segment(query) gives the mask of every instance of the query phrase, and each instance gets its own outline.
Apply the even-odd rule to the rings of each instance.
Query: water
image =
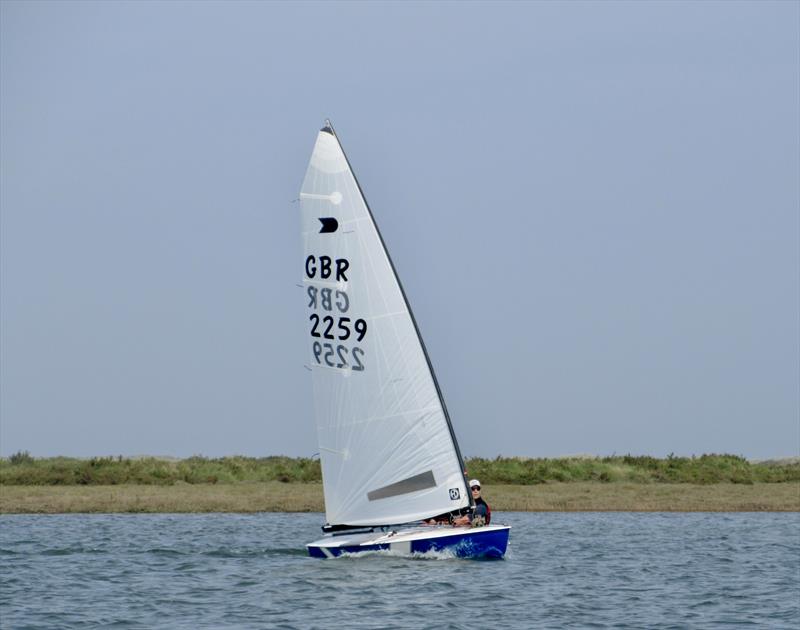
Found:
[[[199,515],[77,515],[0,517],[0,627],[5,628],[342,628],[606,628],[711,628],[739,626],[800,628],[800,514],[750,514],[500,513],[495,520],[513,525],[507,559],[491,561],[460,560],[442,557],[409,558],[378,554],[367,557],[320,560],[307,558],[303,544],[319,537],[320,514]]]

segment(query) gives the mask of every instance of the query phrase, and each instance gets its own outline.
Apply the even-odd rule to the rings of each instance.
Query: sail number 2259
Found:
[[[310,333],[313,340],[312,351],[317,364],[329,367],[357,371],[365,371],[364,350],[359,345],[365,338],[368,326],[365,319],[351,317],[351,301],[344,285],[339,285],[335,288],[313,286],[307,286],[308,308],[312,310],[309,319],[311,326]],[[307,279],[313,280],[318,277],[323,280],[329,279],[346,283],[348,279],[346,273],[350,267],[349,261],[343,258],[309,255],[306,259],[305,270]]]
[[[319,338],[346,340],[350,338],[351,334],[350,325],[351,319],[348,317],[339,317],[336,329],[332,331],[335,319],[332,315],[327,315],[321,318],[316,313],[312,313],[309,318],[312,323],[311,336]],[[363,319],[357,319],[353,324],[353,330],[355,335],[357,335],[357,341],[362,341],[367,330],[367,322]]]
[[[338,317],[338,323],[333,315],[326,315],[321,318],[317,313],[312,313],[309,318],[312,324],[311,331],[311,336],[320,339],[345,341],[353,337],[352,341],[361,342],[366,334],[367,330],[367,324],[365,320],[360,318],[351,323],[351,317]],[[349,367],[356,371],[364,371],[363,359],[364,352],[360,347],[356,346],[351,349],[344,345],[325,342],[315,340],[312,345],[313,353],[317,363],[327,365],[328,367],[345,368]]]

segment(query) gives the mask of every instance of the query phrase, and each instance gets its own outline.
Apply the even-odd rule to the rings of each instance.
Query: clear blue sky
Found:
[[[28,449],[33,455],[310,455],[316,451],[300,280],[302,265],[296,198],[317,130],[326,116],[333,120],[391,251],[433,360],[465,456],[732,452],[755,458],[800,454],[800,4],[796,2],[499,3],[1,2],[0,13],[0,455]]]

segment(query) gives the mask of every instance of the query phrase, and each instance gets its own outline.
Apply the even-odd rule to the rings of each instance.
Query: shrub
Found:
[[[125,484],[170,485],[181,482],[194,484],[278,481],[286,483],[317,483],[321,481],[321,468],[319,459],[276,456],[258,458],[235,456],[214,459],[196,456],[179,461],[153,458],[130,459],[119,457],[97,457],[86,460],[62,457],[35,459],[25,451],[0,460],[0,485],[104,485]],[[470,477],[476,477],[486,484],[511,484],[530,485],[552,482],[594,481],[598,482],[677,483],[710,484],[722,482],[744,484],[759,482],[775,482],[800,481],[800,461],[752,463],[740,456],[723,454],[710,454],[701,456],[656,458],[630,455],[622,456],[555,458],[498,457],[493,459],[471,458],[464,461]]]
[[[19,465],[28,464],[32,464],[34,461],[34,459],[27,450],[25,451],[19,451],[11,455],[9,459],[10,463],[15,466]]]

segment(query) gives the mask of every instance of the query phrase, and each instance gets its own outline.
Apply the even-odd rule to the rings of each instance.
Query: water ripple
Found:
[[[332,623],[343,628],[472,628],[480,619],[503,628],[713,628],[733,626],[800,628],[800,514],[531,514],[509,513],[496,517],[513,525],[511,544],[505,561],[478,562],[456,559],[441,553],[400,556],[389,551],[325,561],[308,558],[303,544],[318,537],[319,514],[195,515],[116,515],[0,516],[0,628],[223,628],[330,628]]]

